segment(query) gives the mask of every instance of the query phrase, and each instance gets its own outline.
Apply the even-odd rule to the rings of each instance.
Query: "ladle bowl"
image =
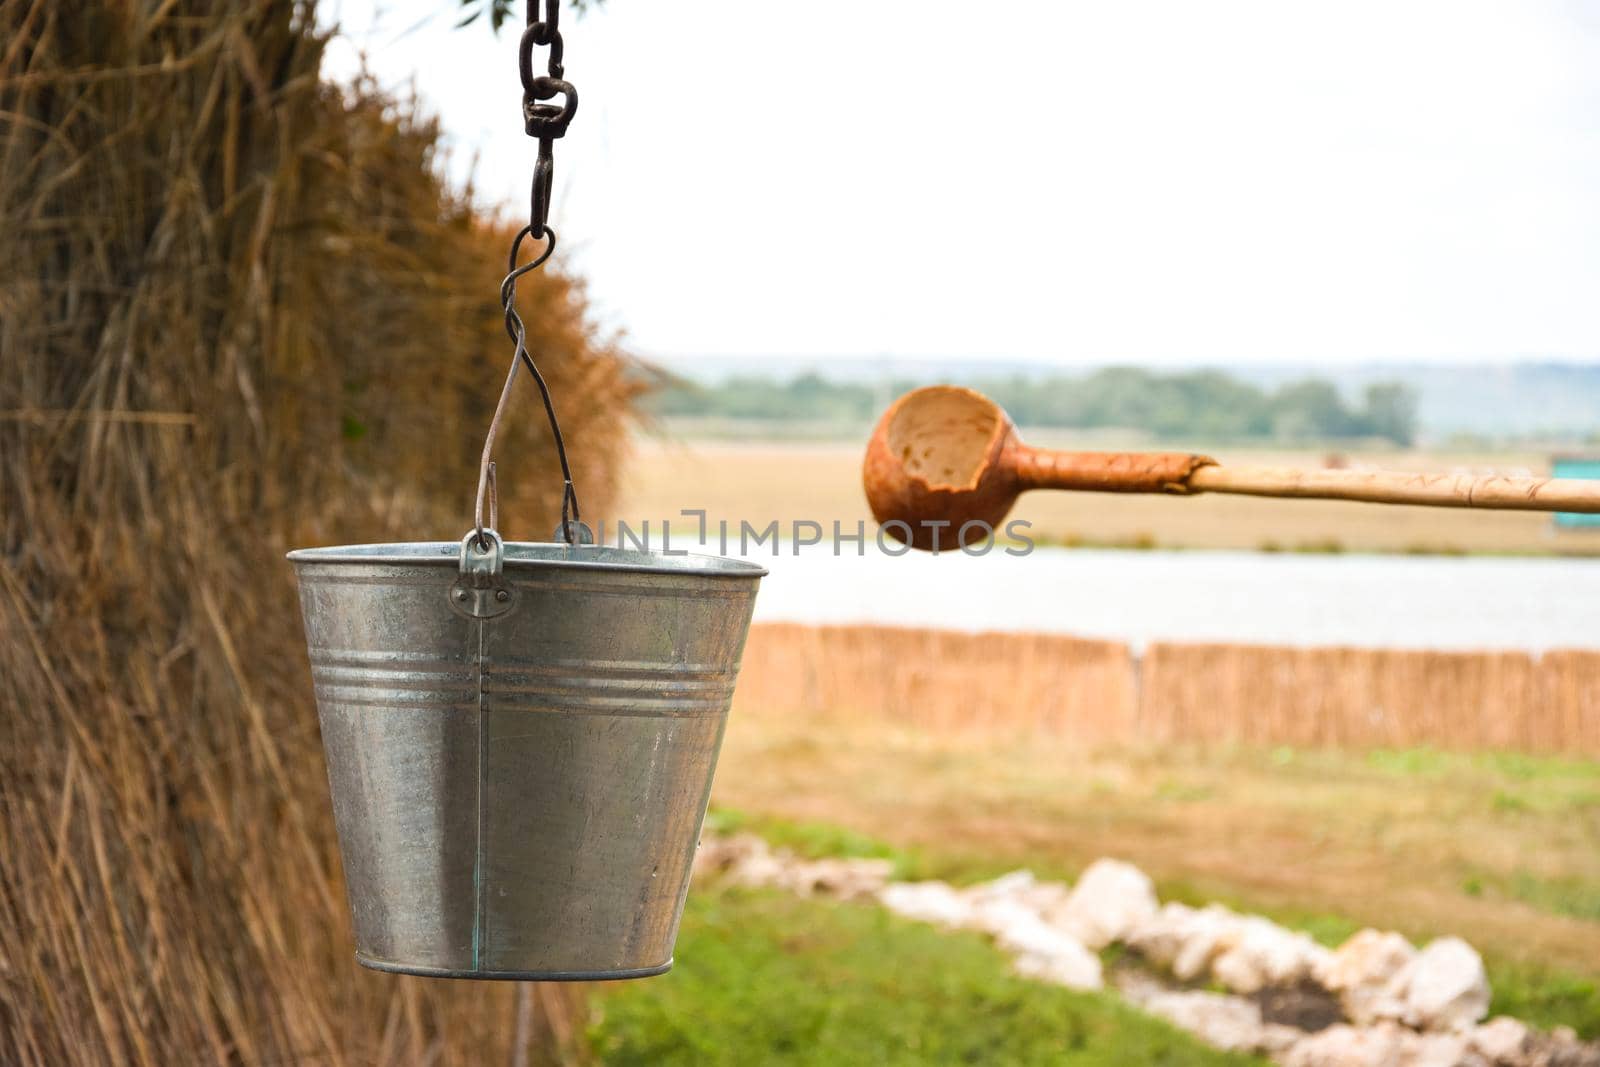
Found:
[[[879,421],[866,449],[862,479],[870,507],[884,531],[901,542],[923,550],[949,549],[981,543],[998,532],[1021,492],[1041,488],[1131,492],[1185,492],[1186,479],[1196,468],[1212,462],[1208,457],[1188,454],[1067,452],[1036,449],[1023,443],[1013,423],[999,405],[972,389],[942,385],[914,389],[893,403]]]

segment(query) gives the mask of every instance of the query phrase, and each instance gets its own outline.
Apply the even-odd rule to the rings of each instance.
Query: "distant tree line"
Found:
[[[1367,385],[1356,404],[1348,402],[1331,382],[1308,378],[1269,391],[1213,370],[1163,374],[1135,368],[1113,367],[1080,377],[1012,378],[966,382],[994,399],[1021,425],[1084,429],[1130,429],[1161,437],[1229,440],[1254,439],[1292,442],[1374,438],[1409,446],[1415,440],[1417,399],[1414,390],[1395,381]],[[886,386],[832,381],[812,372],[787,381],[741,375],[712,386],[675,379],[658,390],[646,404],[659,415],[802,421],[865,423],[876,417],[886,400],[923,382],[902,381]]]

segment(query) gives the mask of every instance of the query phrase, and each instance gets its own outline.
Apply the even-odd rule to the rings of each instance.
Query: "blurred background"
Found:
[[[794,860],[883,859],[896,879],[973,886],[1015,868],[1068,883],[1101,856],[1137,864],[1162,900],[1258,915],[1336,949],[1362,928],[1468,940],[1482,961],[1487,1007],[1599,1061],[1600,915],[1600,531],[1573,517],[1242,499],[1029,494],[1018,505],[1033,552],[891,556],[877,550],[860,484],[860,452],[878,414],[905,389],[944,381],[980,388],[1007,409],[1030,443],[1077,448],[1194,450],[1241,463],[1600,478],[1600,13],[1585,3],[951,3],[881,0],[834,10],[728,0],[589,2],[563,19],[568,71],[583,104],[556,152],[556,261],[522,286],[523,314],[571,444],[587,518],[694,539],[701,522],[782,531],[746,553],[768,566],[712,803],[709,835],[755,834]],[[1114,988],[1126,946],[1104,948],[1108,989],[1086,991],[1020,977],[981,931],[939,932],[866,903],[707,876],[692,894],[672,975],[608,988],[449,983],[367,974],[354,965],[292,583],[281,554],[295,545],[456,537],[468,521],[479,446],[509,357],[495,296],[509,239],[524,216],[535,143],[522,135],[516,53],[523,5],[484,0],[0,3],[0,921],[0,1040],[18,1062],[1221,1063],[1290,1055],[1139,1011]],[[508,537],[543,538],[559,510],[553,451],[531,394],[519,396],[499,474]],[[867,533],[865,545],[797,544],[795,521]],[[1240,993],[1201,973],[1183,991]]]

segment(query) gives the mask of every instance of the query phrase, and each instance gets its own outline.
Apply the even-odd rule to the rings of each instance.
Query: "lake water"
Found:
[[[1156,640],[1450,649],[1523,649],[1535,652],[1558,647],[1600,648],[1600,560],[1553,558],[1436,557],[1039,549],[1025,557],[911,553],[895,558],[876,553],[869,540],[867,556],[832,556],[826,548],[748,557],[770,568],[755,609],[757,620],[820,623],[868,622],[976,630],[1031,630],[1124,640],[1137,648]]]

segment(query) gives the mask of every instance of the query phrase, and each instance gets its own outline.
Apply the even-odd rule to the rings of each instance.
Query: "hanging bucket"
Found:
[[[474,532],[460,543],[403,543],[293,551],[359,962],[379,970],[438,977],[575,980],[645,977],[668,969],[762,567],[718,557],[651,553],[585,545],[506,543],[487,529],[482,546]]]

